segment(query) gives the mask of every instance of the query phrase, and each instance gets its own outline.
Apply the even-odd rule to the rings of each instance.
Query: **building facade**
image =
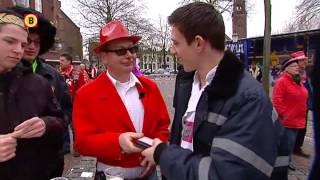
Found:
[[[165,58],[163,58],[164,54],[163,51],[161,51],[149,48],[147,49],[141,49],[141,50],[138,55],[140,69],[143,71],[147,71],[150,73],[157,73],[170,72],[172,73],[177,71],[178,62],[176,57],[172,55],[168,52],[165,53]]]

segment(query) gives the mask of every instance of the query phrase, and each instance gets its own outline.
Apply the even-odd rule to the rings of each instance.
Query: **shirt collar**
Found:
[[[138,78],[131,72],[130,73],[129,87],[132,87],[136,85],[136,83],[140,83],[138,84],[142,85]],[[111,81],[114,86],[116,86],[120,84],[122,82],[120,82],[114,78],[112,76],[108,71],[107,69],[107,75]]]
[[[217,65],[214,67],[207,73],[206,78],[206,85],[210,84],[214,77],[217,69],[218,65]],[[194,77],[194,82],[199,83],[200,83],[198,76],[198,71],[196,71]]]

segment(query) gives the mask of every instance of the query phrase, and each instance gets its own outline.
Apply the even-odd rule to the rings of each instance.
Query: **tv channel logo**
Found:
[[[34,28],[38,26],[38,17],[36,15],[32,14],[26,14],[24,18],[24,23],[27,28]]]

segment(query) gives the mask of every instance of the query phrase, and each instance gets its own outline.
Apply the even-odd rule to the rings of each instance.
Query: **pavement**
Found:
[[[310,159],[294,155],[293,156],[293,162],[296,168],[296,171],[289,171],[289,174],[288,179],[291,180],[306,180],[311,167],[313,156],[314,148],[312,138],[313,133],[312,132],[312,122],[310,118],[309,119],[307,125],[307,131],[305,141],[302,148],[305,152],[311,155]],[[172,106],[173,94],[174,93],[175,77],[173,76],[163,76],[161,77],[153,77],[151,78],[155,80],[159,87],[162,95],[166,103],[170,116],[171,119],[173,119],[174,110]],[[81,158],[79,157],[74,157],[70,154],[66,154],[65,157],[65,167],[64,174],[65,174],[75,165],[79,163]],[[311,113],[310,116],[308,117],[311,117]]]

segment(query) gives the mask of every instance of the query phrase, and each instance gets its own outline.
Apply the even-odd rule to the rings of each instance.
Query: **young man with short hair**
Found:
[[[59,156],[58,154],[63,142],[63,132],[65,127],[62,119],[63,115],[50,86],[47,80],[40,76],[32,73],[32,69],[23,66],[19,63],[23,55],[28,42],[27,41],[28,34],[21,16],[9,10],[0,9],[0,115],[1,119],[0,124],[0,175],[1,179],[12,180],[38,180],[49,179],[57,176],[56,160]]]
[[[159,165],[163,176],[170,180],[182,179],[187,180],[219,179],[230,180],[265,180],[270,179],[275,164],[278,153],[277,148],[280,136],[277,127],[281,128],[276,118],[272,116],[273,112],[272,104],[259,83],[245,70],[243,65],[234,54],[225,50],[225,29],[222,16],[212,5],[201,2],[196,2],[178,8],[169,16],[168,21],[172,27],[171,34],[172,43],[171,52],[178,57],[186,72],[193,72],[193,76],[182,76],[176,89],[175,112],[170,138],[170,146],[163,143],[158,139],[154,139],[153,146],[141,152],[149,162],[154,162]]]

